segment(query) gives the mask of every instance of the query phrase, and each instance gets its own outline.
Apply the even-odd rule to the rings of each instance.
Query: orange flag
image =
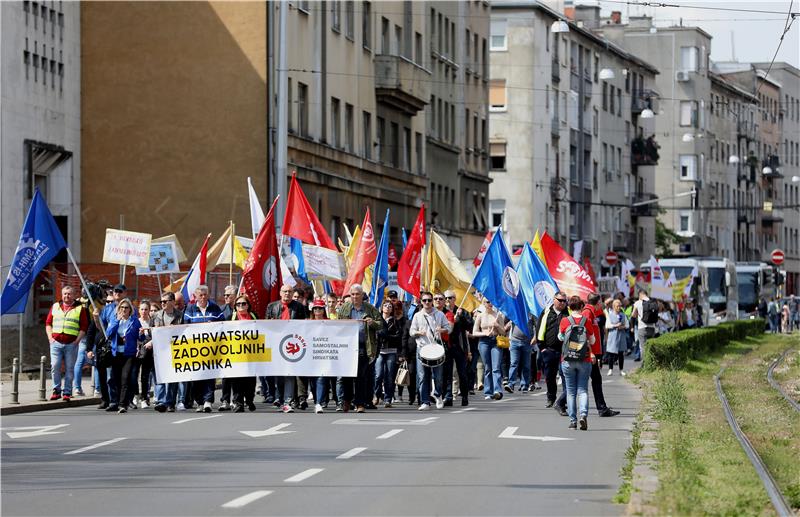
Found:
[[[343,294],[348,294],[351,284],[359,284],[363,282],[364,272],[367,267],[375,263],[377,256],[377,247],[375,241],[373,229],[371,222],[369,206],[367,208],[360,237],[356,243],[356,253],[350,266],[344,288]]]

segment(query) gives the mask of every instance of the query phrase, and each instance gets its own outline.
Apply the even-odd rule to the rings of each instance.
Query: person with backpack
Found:
[[[634,304],[632,318],[637,318],[637,329],[636,333],[639,343],[634,361],[637,362],[644,359],[645,347],[648,338],[652,338],[655,334],[655,325],[658,321],[659,317],[659,311],[657,302],[649,298],[646,292],[643,290],[639,292],[639,298]]]
[[[592,350],[594,344],[599,342],[599,334],[593,321],[583,311],[584,303],[577,295],[569,298],[569,316],[561,320],[559,328],[559,337],[562,342],[561,368],[566,386],[567,400],[567,412],[570,419],[569,429],[588,430],[588,384],[591,373],[592,365],[597,359]]]
[[[770,332],[775,333],[779,332],[779,315],[778,304],[773,296],[767,306],[768,321],[770,329]]]

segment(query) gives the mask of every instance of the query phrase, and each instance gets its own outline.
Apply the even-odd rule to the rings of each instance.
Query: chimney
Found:
[[[564,11],[564,13],[565,17],[571,21],[575,21],[575,7],[573,6],[565,6]]]
[[[612,11],[611,14],[611,18],[612,24],[617,24],[617,25],[621,24],[621,11]]]

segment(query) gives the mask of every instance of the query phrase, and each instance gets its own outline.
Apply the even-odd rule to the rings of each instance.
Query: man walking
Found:
[[[88,314],[84,307],[76,301],[74,288],[66,285],[62,290],[62,300],[53,304],[46,319],[45,328],[50,345],[51,361],[51,375],[53,382],[51,401],[62,399],[67,402],[71,399],[72,393],[74,367],[77,357],[79,345],[86,333],[89,323]],[[61,369],[63,363],[65,370],[63,390],[61,384]]]
[[[638,346],[634,361],[639,361],[644,359],[646,341],[655,335],[655,324],[658,319],[658,310],[656,302],[650,300],[646,292],[642,289],[639,293],[639,299],[635,302],[632,317],[637,319],[637,328],[636,335],[638,342]]]
[[[422,348],[426,345],[442,342],[442,336],[450,332],[451,328],[446,316],[433,306],[433,295],[429,292],[422,292],[420,298],[423,308],[414,315],[410,328],[410,337],[416,339],[417,351],[417,368],[418,390],[421,404],[418,409],[422,411],[430,410],[431,388],[431,380],[434,384],[433,396],[437,409],[441,409],[445,406],[442,394],[443,367],[439,366],[431,368],[423,365],[420,359]]]
[[[160,327],[181,324],[183,320],[183,313],[175,307],[175,294],[171,292],[164,292],[161,298],[162,309],[153,314],[152,319],[152,327]],[[176,399],[178,396],[178,391],[179,383],[160,383],[156,377],[155,394],[156,402],[154,406],[154,410],[161,413],[166,412],[174,412],[176,409]]]
[[[351,384],[347,379],[343,379],[344,387],[344,396],[343,407],[346,412],[348,408],[349,399],[354,398],[357,413],[364,413],[367,404],[371,402],[371,395],[372,375],[370,375],[370,365],[377,357],[377,332],[382,326],[380,313],[376,308],[364,300],[365,296],[363,288],[360,284],[352,284],[349,291],[350,300],[342,305],[338,312],[337,319],[342,320],[350,319],[362,321],[359,330],[359,348],[357,374],[354,385],[354,394]]]
[[[561,320],[567,317],[567,294],[559,290],[554,296],[553,304],[545,309],[539,317],[537,324],[538,329],[535,338],[535,342],[538,346],[543,373],[545,377],[547,392],[547,402],[546,407],[553,407],[557,397],[557,375],[559,375],[562,344],[558,337]]]
[[[195,302],[188,305],[183,315],[183,323],[190,324],[208,322],[221,321],[223,317],[222,311],[217,304],[209,300],[209,288],[205,285],[200,285],[194,290]],[[195,403],[198,404],[197,412],[211,412],[216,384],[216,379],[207,379],[192,381],[192,393]]]
[[[293,288],[285,283],[280,290],[280,300],[270,303],[267,308],[266,315],[266,319],[278,319],[282,320],[303,319],[307,319],[307,309],[300,303],[292,299],[293,293]],[[279,404],[280,409],[285,413],[293,413],[295,404],[293,399],[295,391],[295,376],[287,376],[283,378],[282,397],[279,395],[276,400]]]

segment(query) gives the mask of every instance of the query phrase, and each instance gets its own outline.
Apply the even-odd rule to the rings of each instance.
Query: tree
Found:
[[[672,246],[677,245],[683,242],[683,240],[679,235],[669,228],[657,218],[655,220],[655,240],[656,254],[659,256],[672,255]]]

